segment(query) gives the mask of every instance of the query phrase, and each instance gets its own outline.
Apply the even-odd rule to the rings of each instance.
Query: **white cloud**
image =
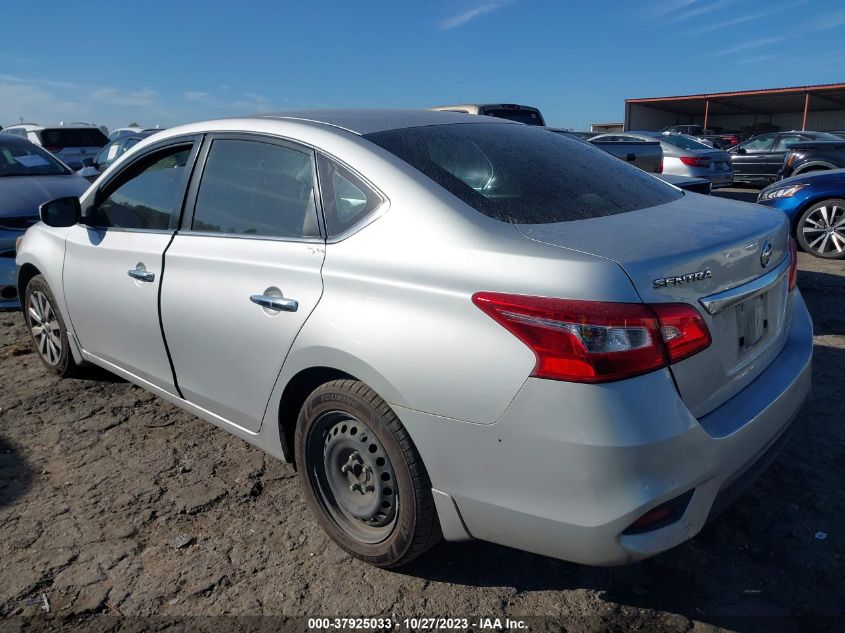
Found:
[[[702,16],[719,10],[725,7],[730,6],[734,7],[737,3],[736,0],[715,0],[708,2],[699,2],[692,6],[687,10],[676,12],[668,18],[667,22],[679,22],[693,18],[697,18]]]
[[[776,36],[778,37],[761,38],[749,41],[739,45],[730,48],[724,49],[710,55],[708,56],[711,57],[730,55],[742,51],[760,47],[781,42],[789,39],[789,36]]]
[[[94,90],[90,96],[95,102],[99,102],[110,105],[140,107],[149,107],[153,105],[153,101],[156,94],[154,90],[147,88],[141,90],[125,92],[117,88],[103,87]]]
[[[826,12],[805,22],[803,32],[815,32],[845,25],[845,11],[838,11],[834,12]]]
[[[202,91],[185,91],[182,96],[185,100],[194,101],[207,101],[211,97],[210,93]]]
[[[252,112],[263,112],[281,109],[272,106],[269,99],[263,95],[251,92],[244,92],[242,98],[235,100],[232,104],[233,107],[241,110]]]
[[[652,7],[651,14],[654,17],[665,16],[677,12],[696,3],[697,0],[662,0]]]
[[[447,18],[440,23],[440,29],[446,31],[461,26],[479,17],[504,7],[510,3],[510,1],[498,1],[482,5],[457,15]]]
[[[11,83],[0,81],[0,121],[4,125],[19,123],[22,118],[25,122],[42,123],[56,123],[62,120],[85,120],[89,118],[92,112],[89,105],[79,101],[62,99],[41,87],[19,83]]]

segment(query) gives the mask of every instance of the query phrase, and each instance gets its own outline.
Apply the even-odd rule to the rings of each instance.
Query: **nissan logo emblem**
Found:
[[[760,263],[763,268],[767,267],[770,262],[771,257],[772,253],[772,247],[769,241],[765,241],[762,247],[760,255]]]

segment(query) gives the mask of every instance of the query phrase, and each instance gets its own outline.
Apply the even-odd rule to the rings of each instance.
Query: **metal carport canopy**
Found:
[[[638,104],[662,111],[691,116],[704,116],[704,128],[710,116],[722,114],[752,114],[771,115],[781,113],[803,113],[802,129],[806,128],[807,115],[809,111],[845,110],[845,83],[836,83],[782,88],[725,92],[663,97],[626,99],[626,129],[628,129],[629,104]]]

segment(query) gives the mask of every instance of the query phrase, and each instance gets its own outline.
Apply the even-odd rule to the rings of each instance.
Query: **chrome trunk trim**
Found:
[[[770,290],[783,276],[787,274],[790,266],[790,257],[788,253],[778,266],[767,273],[745,284],[711,295],[699,299],[699,301],[709,314],[715,315],[746,300]]]

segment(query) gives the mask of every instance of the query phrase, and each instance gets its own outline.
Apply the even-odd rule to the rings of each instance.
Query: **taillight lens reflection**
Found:
[[[670,364],[689,357],[709,346],[711,342],[709,331],[701,316],[695,308],[686,304],[652,304],[648,306],[654,311],[660,324],[663,342],[666,347]]]

